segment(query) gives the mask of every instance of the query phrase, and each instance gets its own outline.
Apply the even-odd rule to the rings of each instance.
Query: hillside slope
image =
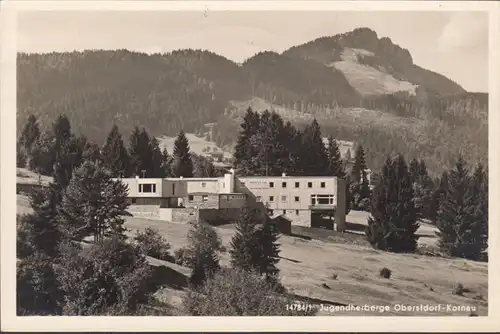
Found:
[[[67,114],[74,130],[101,144],[115,122],[127,138],[134,126],[144,127],[154,136],[175,136],[180,130],[202,136],[207,132],[207,124],[213,125],[213,138],[219,147],[232,146],[239,130],[239,118],[249,105],[260,111],[267,106],[299,126],[315,117],[320,119],[324,135],[332,134],[339,139],[362,143],[368,153],[367,162],[371,168],[378,169],[386,155],[395,152],[428,159],[431,172],[439,173],[452,163],[459,151],[470,160],[487,160],[487,94],[466,93],[460,86],[441,75],[421,68],[414,64],[409,51],[394,44],[387,38],[379,38],[371,29],[361,28],[345,34],[322,38],[291,48],[283,53],[261,52],[240,65],[211,52],[198,50],[181,50],[161,55],[151,55],[123,50],[18,55],[18,82],[17,111],[18,133],[23,128],[29,114],[36,114],[44,130],[61,113]]]

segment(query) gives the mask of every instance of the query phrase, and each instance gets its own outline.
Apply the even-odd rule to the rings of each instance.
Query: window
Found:
[[[205,188],[206,186],[206,182],[202,182],[201,185],[202,188]]]
[[[312,188],[312,182],[308,182],[308,188]]]
[[[295,188],[299,188],[300,185],[299,182],[295,182]]]
[[[156,193],[156,184],[139,184],[139,193]]]
[[[203,202],[208,202],[208,196],[207,195],[203,195],[202,198]]]
[[[268,210],[269,215],[273,216],[271,215],[273,215],[273,210],[271,209]]]
[[[282,188],[286,188],[287,187],[287,183],[286,182],[282,182]]]
[[[317,198],[313,197],[311,199],[311,205],[315,205],[316,203],[316,199]]]
[[[286,213],[286,210],[283,210],[283,215],[287,214]]]
[[[300,200],[299,196],[295,196],[295,202],[300,202]]]
[[[274,202],[274,196],[269,196],[269,200],[270,202]]]
[[[194,199],[194,196],[192,195],[188,195],[188,199],[191,203]]]
[[[274,188],[274,182],[269,182],[269,186],[270,188]]]
[[[325,188],[325,182],[321,182],[320,186],[322,187],[320,188]]]
[[[299,210],[295,210],[295,214],[298,215],[299,215]]]
[[[282,202],[286,202],[287,200],[287,196],[281,196],[281,198]]]
[[[262,200],[261,196],[257,196],[256,198],[257,202],[261,202]]]
[[[172,195],[176,194],[175,193],[175,184],[172,184]]]
[[[136,198],[132,198],[131,201],[132,204],[136,204],[137,200]]]

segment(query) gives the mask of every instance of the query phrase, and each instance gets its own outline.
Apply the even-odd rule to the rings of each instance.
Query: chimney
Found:
[[[235,172],[234,168],[231,168],[230,171],[231,174],[234,174]]]
[[[139,179],[140,178],[139,175],[135,175],[137,176],[134,178]]]
[[[180,176],[179,179],[183,179],[183,176]]]
[[[286,177],[286,173],[282,173],[282,177]]]

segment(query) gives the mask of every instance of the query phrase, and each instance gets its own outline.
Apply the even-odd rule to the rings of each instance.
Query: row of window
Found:
[[[311,195],[310,201],[311,205],[322,204],[328,204],[333,205],[334,203],[334,195]],[[294,196],[294,200],[295,204],[300,202],[300,197],[298,196]],[[282,202],[287,202],[287,196],[282,194],[281,199]],[[275,197],[273,196],[269,196],[268,200],[269,202],[273,202],[275,201]],[[262,202],[262,196],[258,196],[256,197],[258,202]]]
[[[274,214],[274,210],[270,209],[272,210],[269,210],[269,214],[272,215]],[[286,215],[287,211],[288,210],[282,210],[282,214],[285,215]],[[298,217],[299,213],[299,210],[295,210],[295,213]]]
[[[296,188],[300,188],[300,182],[294,182],[295,189]],[[313,182],[307,182],[307,186],[308,188],[312,188],[313,186]],[[326,186],[326,182],[320,182],[320,186],[321,188],[325,188]],[[283,181],[285,182],[282,182],[282,188],[287,188],[287,182]],[[274,182],[269,182],[269,188],[274,188]]]

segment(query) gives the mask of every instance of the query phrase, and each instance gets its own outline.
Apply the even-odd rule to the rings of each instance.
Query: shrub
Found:
[[[174,255],[175,263],[180,265],[183,266],[189,266],[192,257],[191,250],[185,247],[184,247],[177,249],[174,253]]]
[[[135,235],[134,240],[139,249],[147,255],[161,260],[171,261],[172,257],[169,252],[171,247],[166,238],[160,235],[158,230],[150,227],[141,232],[139,231]]]
[[[292,299],[278,294],[272,285],[256,273],[250,272],[236,268],[223,268],[216,273],[212,278],[208,278],[206,282],[198,289],[188,292],[183,299],[183,307],[188,314],[194,316],[283,316],[314,315],[316,310],[300,311],[293,311],[287,310],[287,306],[295,302]]]
[[[466,288],[460,283],[458,283],[455,287],[453,291],[452,290],[452,294],[460,296],[463,296],[464,293],[469,292],[470,292],[470,290]]]
[[[131,245],[117,238],[105,239],[89,248],[81,250],[68,244],[65,252],[61,251],[62,257],[60,264],[56,269],[57,276],[65,296],[65,304],[63,310],[63,315],[93,315],[122,314],[135,311],[140,305],[145,303],[149,300],[152,277],[151,269],[143,253]]]
[[[391,272],[392,274],[391,270],[385,267],[381,269],[379,273],[381,277],[388,279],[391,277]]]

